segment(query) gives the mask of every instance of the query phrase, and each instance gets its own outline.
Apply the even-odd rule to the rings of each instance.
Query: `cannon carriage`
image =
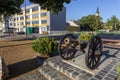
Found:
[[[73,58],[74,58],[74,56],[78,50],[84,53],[85,55],[85,63],[88,68],[92,70],[96,69],[99,64],[100,60],[101,60],[102,52],[102,42],[101,38],[97,35],[91,37],[91,39],[87,41],[81,40],[76,39],[74,35],[72,34],[67,34],[63,36],[63,39],[62,37],[58,45],[58,51],[61,57],[65,60],[69,60]]]

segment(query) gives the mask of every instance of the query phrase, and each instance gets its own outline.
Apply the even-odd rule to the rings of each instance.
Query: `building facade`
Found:
[[[58,15],[54,14],[53,14],[49,11],[41,9],[41,7],[37,4],[32,4],[34,5],[27,6],[26,9],[26,22],[25,19],[25,10],[24,6],[22,9],[22,13],[21,14],[17,14],[13,16],[11,16],[13,17],[9,19],[9,27],[11,28],[15,28],[16,32],[21,32],[21,31],[25,32],[27,31],[25,30],[32,29],[32,33],[37,33],[41,34],[46,33],[50,33],[52,31],[65,31],[66,21],[66,8],[62,8],[64,9],[57,14]],[[25,25],[26,23],[26,27]]]
[[[72,20],[71,20],[67,22],[66,31],[72,31],[72,32],[76,31],[80,31],[81,29],[79,23],[78,25],[78,21]]]
[[[1,21],[0,22],[0,32],[8,32],[9,24],[9,20],[3,21],[5,20]]]

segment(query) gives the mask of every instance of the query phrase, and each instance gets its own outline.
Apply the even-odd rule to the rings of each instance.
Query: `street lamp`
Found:
[[[27,36],[27,25],[26,21],[27,23],[26,14],[26,0],[24,0],[24,4],[25,10],[25,22],[26,34],[26,38]]]

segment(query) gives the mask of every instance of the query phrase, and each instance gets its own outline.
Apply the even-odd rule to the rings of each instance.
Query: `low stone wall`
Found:
[[[7,78],[9,73],[8,67],[7,66],[4,61],[2,57],[0,55],[0,80],[3,80]]]

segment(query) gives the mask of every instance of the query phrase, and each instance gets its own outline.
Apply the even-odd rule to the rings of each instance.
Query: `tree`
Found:
[[[5,15],[9,16],[13,14],[14,15],[16,13],[20,13],[21,11],[21,7],[20,9],[21,4],[25,1],[23,0],[0,0],[0,17],[1,15]],[[52,12],[57,14],[60,10],[61,11],[64,6],[63,4],[65,3],[69,3],[72,1],[70,0],[51,0],[53,1],[49,0],[30,0],[30,2],[38,4],[42,7],[40,8],[46,9]]]
[[[102,20],[101,22],[102,18],[100,16],[90,15],[82,17],[79,21],[78,21],[80,26],[81,26],[83,30],[90,30],[94,31],[100,29],[101,27]]]
[[[120,22],[118,18],[114,15],[109,19],[108,18],[105,25],[107,26],[111,26],[113,30],[119,30],[120,28]]]
[[[8,16],[13,15],[11,14],[19,13],[21,10],[20,6],[23,2],[23,0],[0,0],[0,16],[2,16],[2,15],[7,17]]]
[[[49,0],[30,0],[30,2],[39,4],[41,7],[41,8],[46,9],[56,14],[57,13],[62,10],[62,8],[65,6],[62,4],[66,3],[70,3],[72,1],[70,0],[51,0],[53,1]]]

